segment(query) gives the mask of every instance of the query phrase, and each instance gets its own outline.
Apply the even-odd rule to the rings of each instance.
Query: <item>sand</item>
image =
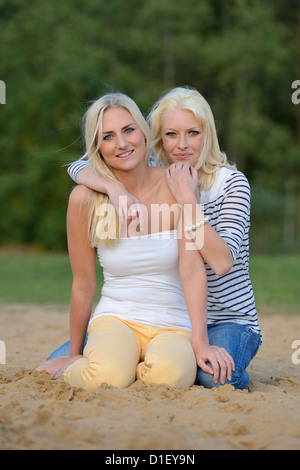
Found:
[[[260,450],[300,449],[300,364],[294,364],[291,357],[300,358],[292,347],[293,342],[300,339],[300,316],[262,315],[260,321],[263,333],[263,345],[249,368],[251,383],[249,391],[236,391],[229,384],[219,389],[207,390],[202,387],[194,386],[188,389],[178,389],[165,386],[144,386],[139,380],[127,389],[119,390],[104,385],[95,392],[88,392],[73,388],[62,382],[52,378],[45,372],[38,372],[34,370],[52,350],[68,338],[68,311],[65,306],[0,305],[0,340],[6,343],[6,364],[0,364],[0,450],[7,450],[131,450]]]

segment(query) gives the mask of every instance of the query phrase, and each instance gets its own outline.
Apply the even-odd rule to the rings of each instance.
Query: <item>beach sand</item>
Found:
[[[292,354],[299,358],[292,346],[293,342],[300,339],[300,316],[260,315],[260,323],[263,334],[263,345],[248,369],[251,377],[250,391],[236,391],[229,385],[217,389],[209,390],[196,386],[186,389],[178,389],[165,386],[144,386],[139,380],[128,388],[120,390],[104,385],[95,392],[88,392],[73,388],[62,382],[52,378],[45,372],[38,372],[33,370],[43,362],[52,350],[68,339],[69,320],[67,307],[56,306],[0,305],[0,339],[6,345],[6,364],[0,364],[0,450],[74,450],[174,450],[259,450],[300,449],[300,364],[293,364]]]

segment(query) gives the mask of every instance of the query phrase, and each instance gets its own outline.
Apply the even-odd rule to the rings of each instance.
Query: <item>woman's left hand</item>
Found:
[[[233,360],[229,353],[223,348],[222,348],[197,341],[193,343],[193,347],[197,363],[200,368],[205,372],[213,375],[213,379],[215,384],[217,383],[220,378],[220,384],[224,384],[226,380],[231,381],[232,373],[235,369],[235,365]],[[211,368],[207,363],[208,361],[211,365]]]
[[[70,356],[63,356],[55,358],[54,358],[47,361],[40,366],[35,369],[38,371],[44,371],[48,372],[51,376],[53,376],[57,370],[64,366],[70,359]]]
[[[191,200],[192,197],[198,199],[199,192],[198,189],[198,172],[190,165],[187,163],[176,162],[178,163],[173,163],[170,167],[166,169],[166,177],[167,183],[174,197],[181,206],[186,202]]]
[[[74,362],[83,357],[82,355],[77,355],[72,357],[68,356],[63,356],[56,358],[51,359],[47,361],[36,369],[38,371],[44,371],[48,372],[51,376],[56,378],[63,379],[63,374],[66,369]]]

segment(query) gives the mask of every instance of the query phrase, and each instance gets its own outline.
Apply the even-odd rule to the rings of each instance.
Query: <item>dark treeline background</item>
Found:
[[[67,174],[65,165],[82,155],[81,118],[89,102],[105,92],[118,90],[130,95],[146,115],[152,103],[164,92],[175,86],[188,85],[197,88],[209,101],[217,122],[220,145],[227,155],[249,179],[252,190],[251,252],[299,252],[300,230],[300,106],[292,103],[292,82],[300,78],[299,54],[300,46],[300,0],[215,0],[175,2],[171,0],[50,0],[0,0],[0,79],[6,83],[6,104],[0,106],[0,245],[28,244],[51,250],[66,250],[65,216],[69,192],[73,184]]]

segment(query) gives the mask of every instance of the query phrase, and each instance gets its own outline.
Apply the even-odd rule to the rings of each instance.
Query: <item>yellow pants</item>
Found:
[[[118,388],[126,388],[137,379],[141,379],[145,384],[156,383],[179,387],[188,387],[194,384],[196,376],[196,362],[191,343],[191,334],[184,330],[149,327],[134,322],[121,320],[113,316],[101,316],[92,321],[88,330],[88,340],[83,352],[83,356],[68,367],[64,374],[64,380],[72,386],[78,387],[87,390],[94,390],[104,382]]]

